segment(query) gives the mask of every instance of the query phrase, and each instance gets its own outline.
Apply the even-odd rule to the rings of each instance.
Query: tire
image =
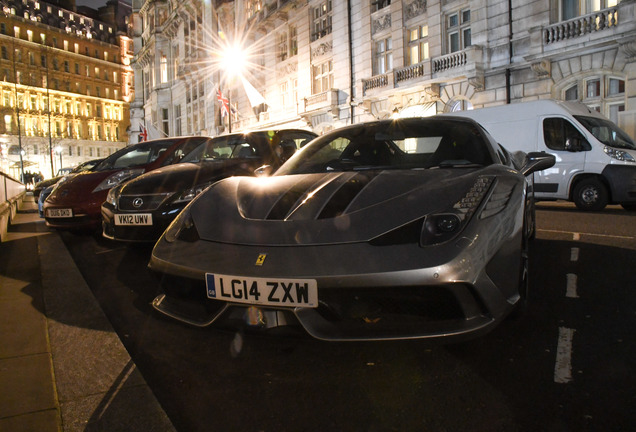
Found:
[[[623,203],[625,204],[621,204],[621,205],[625,210],[630,211],[636,211],[636,203]]]
[[[607,188],[601,181],[596,178],[589,178],[581,181],[574,188],[572,197],[575,204],[578,209],[586,211],[599,211],[605,208],[608,203],[609,195]]]

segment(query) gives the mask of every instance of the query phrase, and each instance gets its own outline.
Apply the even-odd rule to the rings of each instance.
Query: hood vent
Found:
[[[299,199],[303,197],[311,185],[302,182],[294,186],[281,196],[266,218],[268,220],[284,220],[295,206]]]
[[[325,205],[318,217],[318,219],[324,219],[333,218],[342,215],[346,210],[350,204],[355,198],[364,188],[368,184],[370,180],[368,176],[361,173],[351,178],[345,183],[338,190]]]
[[[302,182],[294,186],[284,193],[271,210],[265,219],[270,220],[285,220],[289,218],[298,211],[311,203],[311,205],[318,205],[316,211],[311,219],[324,219],[333,218],[343,214],[352,202],[371,180],[369,173],[359,173],[341,182],[335,191],[331,188],[323,187],[327,184],[316,185]],[[345,177],[338,176],[339,179],[344,179]],[[336,185],[337,181],[331,184]]]

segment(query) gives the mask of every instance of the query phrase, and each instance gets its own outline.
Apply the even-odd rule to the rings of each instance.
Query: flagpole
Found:
[[[231,112],[231,87],[228,92],[228,122],[229,126],[228,129],[229,133],[232,133],[232,123]]]

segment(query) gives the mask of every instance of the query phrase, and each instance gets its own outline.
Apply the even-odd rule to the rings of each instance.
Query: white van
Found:
[[[616,125],[596,111],[580,103],[549,100],[541,100],[451,113],[447,115],[468,117],[477,121],[502,145],[509,151],[521,150],[525,152],[536,151],[554,154],[557,163],[551,168],[535,173],[535,196],[537,200],[553,200],[560,199],[573,201],[580,210],[602,210],[608,203],[621,204],[626,210],[636,210],[636,143]]]

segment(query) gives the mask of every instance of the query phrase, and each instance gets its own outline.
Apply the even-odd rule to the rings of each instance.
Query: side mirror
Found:
[[[525,177],[535,172],[543,170],[551,167],[555,164],[556,160],[554,155],[543,152],[531,152],[527,154],[527,159],[525,164],[520,171]]]
[[[260,177],[265,177],[269,176],[273,174],[275,170],[274,169],[271,165],[263,165],[263,166],[256,168],[254,171],[255,176]]]

